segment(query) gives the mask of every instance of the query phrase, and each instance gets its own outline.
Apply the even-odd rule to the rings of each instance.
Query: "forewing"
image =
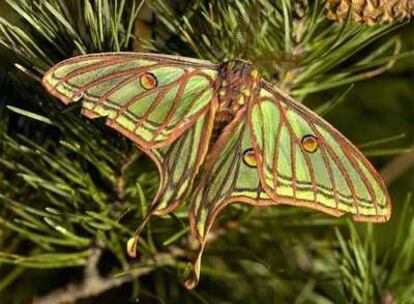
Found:
[[[249,123],[254,149],[257,155],[258,167],[263,186],[271,198],[279,203],[307,207],[320,210],[333,215],[339,216],[345,213],[351,213],[355,221],[363,221],[382,222],[389,219],[391,212],[391,204],[388,192],[380,176],[360,151],[328,123],[281,91],[262,81],[262,87],[258,98],[252,101],[249,107]]]
[[[215,97],[216,65],[209,62],[195,59],[162,55],[139,53],[101,53],[75,57],[64,61],[51,68],[44,76],[42,82],[49,92],[66,104],[82,100],[83,114],[91,118],[100,117],[106,117],[107,124],[120,132],[142,147],[147,148],[166,146],[175,140],[201,116],[209,111],[212,101]]]

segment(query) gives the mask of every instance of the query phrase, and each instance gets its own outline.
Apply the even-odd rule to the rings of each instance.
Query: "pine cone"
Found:
[[[353,21],[364,23],[371,25],[382,23],[387,23],[395,21],[402,21],[406,19],[410,19],[414,14],[414,0],[327,0],[327,17],[332,20],[342,22],[346,20],[350,9],[352,9],[350,17]]]

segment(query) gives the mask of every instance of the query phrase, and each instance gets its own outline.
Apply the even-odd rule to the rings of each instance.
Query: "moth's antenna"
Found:
[[[242,21],[238,27],[239,27],[241,33],[239,34],[245,45],[238,45],[236,51],[238,58],[245,58],[249,49],[251,45],[254,45],[255,41],[255,35],[253,35],[253,30],[256,28],[260,28],[261,19],[260,18],[260,8],[258,2],[255,2],[252,6],[251,13],[249,16],[245,16],[241,19]]]

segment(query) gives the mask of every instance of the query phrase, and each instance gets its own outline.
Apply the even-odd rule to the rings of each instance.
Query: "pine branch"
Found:
[[[130,274],[120,277],[110,276],[105,278],[100,275],[98,269],[98,264],[102,254],[101,249],[93,249],[84,270],[84,280],[80,283],[71,283],[64,288],[55,290],[48,294],[34,299],[32,303],[35,304],[58,304],[71,303],[83,299],[99,295],[111,289],[116,288],[124,284],[134,280],[151,272],[155,266],[172,264],[170,263],[174,260],[171,257],[165,254],[160,254],[154,257],[147,263],[141,263],[147,266],[142,266]]]

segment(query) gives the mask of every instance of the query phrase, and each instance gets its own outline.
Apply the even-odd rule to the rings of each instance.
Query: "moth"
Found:
[[[81,101],[83,115],[89,118],[105,117],[106,124],[130,139],[156,163],[160,177],[159,189],[142,224],[127,244],[128,254],[135,256],[139,232],[150,217],[164,215],[171,212],[183,202],[189,202],[189,220],[192,234],[199,243],[198,254],[192,266],[192,274],[184,284],[190,289],[195,287],[199,280],[202,254],[206,243],[206,237],[220,211],[229,204],[239,202],[260,206],[284,204],[315,209],[339,217],[349,212],[355,221],[386,222],[391,216],[391,201],[383,180],[362,153],[348,140],[323,119],[262,78],[259,73],[250,63],[240,60],[232,60],[218,64],[203,60],[174,56],[144,53],[100,53],[71,58],[55,65],[44,75],[42,82],[45,88],[65,104]]]

